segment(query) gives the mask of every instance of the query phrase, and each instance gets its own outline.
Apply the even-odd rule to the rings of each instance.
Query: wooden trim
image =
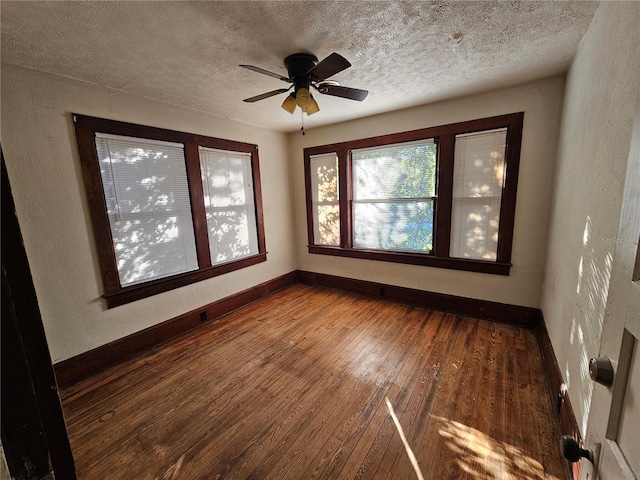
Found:
[[[28,458],[32,453],[42,457],[46,468],[49,458],[56,477],[62,479],[76,480],[75,465],[67,433],[56,381],[37,297],[21,233],[4,158],[0,147],[1,167],[1,200],[2,240],[1,244],[2,282],[2,410],[3,415],[2,430],[3,447],[7,450],[9,460],[16,458],[25,465],[27,461],[39,463],[36,458]],[[19,425],[20,430],[29,430],[29,426],[36,428],[38,436],[45,436],[44,448],[49,451],[34,451],[41,443],[42,438],[34,440],[35,445],[27,451],[19,451],[23,445],[7,442],[14,432],[5,431],[5,413],[19,412],[25,405],[15,405],[19,398],[6,399],[5,395],[26,386],[30,392],[27,398],[37,407],[36,418],[21,411],[21,420],[28,420],[30,425]],[[7,357],[7,353],[20,351],[19,358]],[[10,339],[15,343],[7,349],[5,342]],[[7,326],[12,335],[6,338]],[[5,381],[12,379],[8,389]],[[21,364],[25,369],[14,369]],[[9,372],[17,375],[7,376]]]
[[[352,221],[353,193],[353,189],[351,184],[352,174],[352,169],[351,152],[343,148],[337,151],[338,161],[338,176],[340,224],[340,244],[341,248],[351,249],[353,245],[353,237],[350,226]],[[339,181],[342,177],[345,181]]]
[[[396,302],[409,304],[455,314],[491,320],[498,322],[532,328],[535,327],[538,316],[538,310],[533,308],[506,304],[414,289],[368,281],[304,271],[298,271],[297,279],[301,283],[339,289],[354,293],[381,298]]]
[[[307,234],[308,244],[311,245],[316,241],[314,237],[315,233],[311,168],[311,156],[335,153],[338,164],[338,206],[340,214],[340,248],[350,248],[352,242],[349,233],[349,226],[351,219],[351,207],[350,168],[350,152],[343,148],[335,149],[324,147],[318,148],[303,149],[304,161],[305,187],[305,195],[307,219]],[[346,182],[339,179],[346,178]]]
[[[305,160],[305,189],[307,193],[307,224],[309,253],[403,263],[503,275],[510,274],[521,141],[524,112],[509,114],[427,128],[305,148],[303,152]],[[376,147],[413,141],[433,138],[438,142],[437,181],[437,196],[434,207],[433,250],[429,253],[401,253],[379,250],[373,251],[353,248],[352,187],[350,153],[355,149]],[[507,128],[506,174],[502,197],[496,262],[454,258],[450,258],[452,199],[455,147],[455,135],[486,131],[498,128]],[[309,162],[311,156],[335,151],[339,155],[340,223],[341,240],[339,248],[313,244],[313,218],[310,195]]]
[[[617,442],[619,433],[627,387],[629,380],[629,373],[631,368],[634,349],[636,342],[635,337],[625,328],[623,332],[622,342],[614,382],[612,386],[613,392],[606,433],[605,438]]]
[[[75,130],[87,201],[93,229],[93,233],[104,290],[108,292],[117,291],[120,287],[119,277],[116,266],[117,264],[108,217],[106,214],[107,210],[101,177],[93,130],[76,123]]]
[[[314,240],[314,225],[313,221],[314,217],[313,212],[313,198],[311,174],[311,157],[305,150],[304,157],[305,192],[307,223],[307,234],[308,244],[313,244]]]
[[[426,254],[385,251],[375,250],[353,249],[347,249],[329,246],[318,246],[310,245],[308,248],[309,253],[316,254],[390,262],[452,269],[508,276],[510,271],[511,264],[459,258],[444,258]]]
[[[515,220],[515,216],[521,147],[524,113],[520,112],[519,114],[515,114],[512,123],[508,124],[507,139],[507,149],[505,157],[506,171],[506,175],[501,202],[501,208],[499,224],[499,236],[497,250],[497,260],[500,262],[509,262],[511,258]]]
[[[72,113],[75,126],[94,132],[110,133],[111,134],[165,141],[185,144],[192,143],[206,147],[243,152],[246,153],[253,153],[255,146],[247,143],[207,136],[194,134],[148,126],[89,116]]]
[[[297,273],[291,272],[225,298],[193,310],[163,322],[55,364],[54,369],[60,386],[66,387],[75,383],[84,378],[131,358],[148,349],[172,339],[203,324],[202,316],[205,316],[207,322],[217,318],[260,298],[285,287],[295,281]]]
[[[199,281],[218,276],[266,261],[267,253],[261,253],[252,256],[198,270],[148,282],[138,285],[123,288],[116,292],[103,295],[109,309],[144,298],[168,291],[188,285]]]
[[[111,308],[206,279],[266,261],[266,246],[258,154],[258,147],[252,144],[204,136],[76,114],[72,114],[93,230],[107,308]],[[121,287],[101,179],[95,141],[96,132],[183,143],[185,151],[185,165],[189,188],[198,262],[197,270],[128,287]],[[199,146],[235,151],[250,154],[251,159],[258,246],[258,254],[217,265],[211,263],[202,185],[200,181]]]
[[[309,155],[314,155],[346,149],[350,150],[355,149],[366,148],[391,144],[438,137],[446,135],[462,134],[505,127],[522,121],[524,114],[523,112],[509,114],[474,120],[466,121],[414,130],[405,132],[394,133],[325,145],[304,148],[305,153]]]
[[[35,387],[21,333],[21,322],[14,307],[14,294],[9,287],[9,277],[5,270],[3,257],[2,262],[2,276],[0,349],[1,355],[0,368],[2,374],[0,378],[0,429],[6,462],[12,478],[29,478],[29,473],[34,478],[41,478],[51,471],[50,456],[38,402],[35,393]],[[15,294],[17,301],[21,292],[18,290]]]
[[[211,261],[210,248],[204,200],[204,191],[202,181],[198,145],[189,143],[185,145],[185,158],[188,184],[190,195],[190,201],[192,213],[192,219],[196,244],[196,248],[198,263],[200,269],[212,267]]]
[[[640,281],[640,247],[638,247],[636,254],[635,263],[632,280],[636,282]],[[640,238],[639,240],[639,246],[640,244]]]
[[[538,315],[535,327],[537,339],[540,350],[545,380],[547,386],[548,398],[553,410],[556,414],[558,432],[555,433],[559,443],[562,435],[569,435],[575,438],[579,445],[582,445],[582,439],[575,415],[564,381],[546,326],[542,312],[538,310]],[[580,462],[573,463],[567,462],[567,472],[569,472],[569,477],[578,480],[580,477]]]
[[[249,152],[251,155],[252,175],[254,196],[254,205],[257,225],[258,247],[259,254],[267,254],[264,224],[264,218],[262,198],[260,165],[257,145],[251,145],[251,151]]]
[[[436,228],[434,233],[433,244],[434,255],[441,258],[448,258],[450,251],[451,217],[452,213],[452,199],[454,168],[454,153],[455,137],[451,133],[437,138],[437,167],[438,171],[437,178],[437,194],[436,207],[434,213],[434,225]]]

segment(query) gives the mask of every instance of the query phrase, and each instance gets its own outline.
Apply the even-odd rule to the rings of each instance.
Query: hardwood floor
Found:
[[[80,479],[286,479],[341,478],[411,479],[417,478],[384,399],[388,398],[425,479],[568,479],[544,383],[541,360],[534,331],[303,285],[293,285],[210,323],[182,337],[61,391],[63,406]]]

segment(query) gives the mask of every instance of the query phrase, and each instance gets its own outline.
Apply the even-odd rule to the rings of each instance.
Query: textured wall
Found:
[[[581,433],[585,434],[593,386],[588,375],[588,358],[598,355],[608,299],[616,242],[623,240],[617,238],[624,184],[632,135],[632,126],[640,95],[639,78],[640,48],[638,42],[640,6],[637,2],[603,2],[598,8],[591,25],[581,43],[568,76],[558,151],[558,158],[542,307],[552,343],[574,407]]]
[[[286,136],[201,113],[92,85],[2,64],[2,145],[25,245],[33,276],[53,361],[60,361],[291,271],[295,269],[295,256],[288,246],[293,240]],[[259,144],[266,240],[268,255],[267,262],[106,311],[101,296],[101,283],[70,112]]]
[[[298,269],[373,281],[436,292],[538,308],[540,304],[546,251],[546,243],[560,113],[564,84],[562,76],[552,78],[478,95],[470,96],[325,127],[309,129],[306,136],[291,134],[291,155]],[[303,147],[318,145],[499,115],[525,111],[512,260],[513,265],[510,277],[417,266],[308,254],[307,243],[303,160]]]

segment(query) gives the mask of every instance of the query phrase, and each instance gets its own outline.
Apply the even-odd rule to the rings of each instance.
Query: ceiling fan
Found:
[[[270,76],[291,84],[290,88],[281,88],[242,100],[246,102],[253,103],[294,89],[283,102],[282,108],[292,114],[298,105],[309,116],[319,111],[319,107],[310,91],[311,86],[320,93],[353,100],[362,101],[367,97],[369,91],[342,86],[335,82],[327,79],[351,66],[350,62],[336,52],[331,54],[319,62],[315,55],[307,53],[297,53],[284,58],[284,64],[288,73],[288,77],[250,65],[241,65],[239,66],[258,73]]]

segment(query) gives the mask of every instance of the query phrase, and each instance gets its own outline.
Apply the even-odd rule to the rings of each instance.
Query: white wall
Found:
[[[1,443],[0,444],[0,480],[10,480],[11,478],[9,473],[7,464],[6,459],[4,453],[4,449]]]
[[[632,127],[640,96],[640,44],[637,39],[640,26],[640,2],[601,2],[575,57],[568,76],[558,149],[558,157],[542,305],[542,309],[555,353],[566,383],[582,435],[584,435],[590,408],[593,385],[588,374],[588,358],[598,356],[608,300],[610,294],[610,280],[617,242],[631,240],[617,238],[623,192],[632,136]]]
[[[55,363],[289,272],[296,269],[294,253],[290,249],[293,233],[287,142],[286,135],[231,121],[210,115],[76,81],[2,64],[2,146],[52,358]],[[267,251],[267,262],[108,310],[101,298],[102,286],[87,206],[71,116],[71,112],[257,144],[259,148]]]
[[[308,130],[306,136],[291,134],[291,157],[295,218],[297,263],[298,269],[352,278],[361,279],[435,292],[538,308],[540,304],[546,251],[546,239],[548,228],[560,111],[564,86],[563,77],[554,77],[523,85],[394,112],[340,124]],[[419,266],[308,254],[307,241],[303,158],[303,148],[313,146],[482,118],[525,111],[512,260],[513,265],[510,277]],[[366,101],[376,101],[371,95]]]

